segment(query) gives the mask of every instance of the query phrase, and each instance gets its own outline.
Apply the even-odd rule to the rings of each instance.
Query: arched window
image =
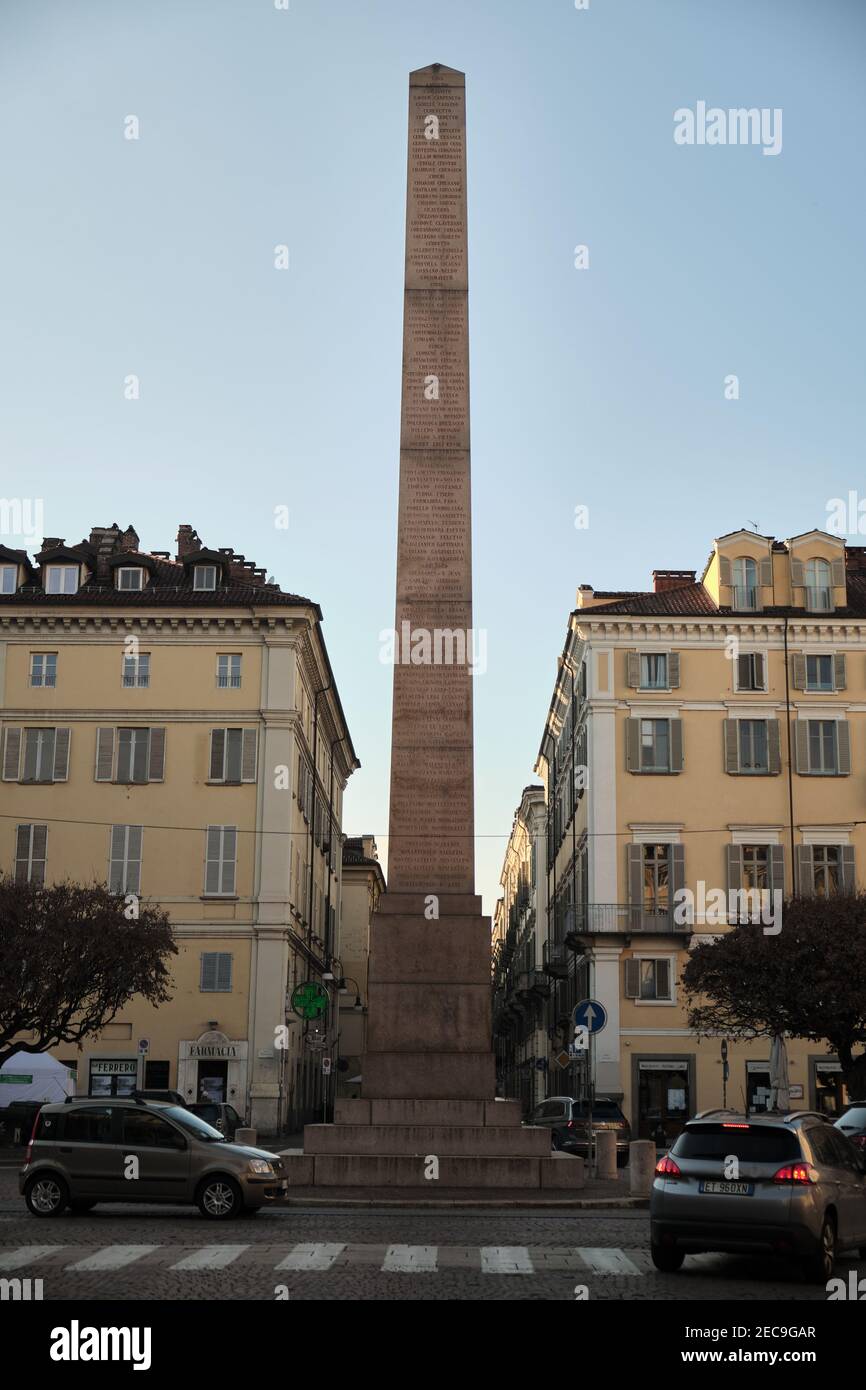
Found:
[[[832,610],[831,566],[829,561],[821,558],[813,558],[806,562],[805,567],[806,602],[807,610],[815,612]]]
[[[757,591],[758,575],[757,562],[749,557],[738,557],[733,560],[732,572],[734,596],[733,605],[735,609],[744,610],[755,610],[757,606]]]

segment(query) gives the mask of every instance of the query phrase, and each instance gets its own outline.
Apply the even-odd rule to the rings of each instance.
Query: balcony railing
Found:
[[[758,591],[756,586],[748,586],[738,585],[733,587],[733,608],[738,611],[758,611]]]
[[[555,978],[564,978],[569,974],[571,961],[564,943],[550,940],[544,942],[543,949],[543,966],[546,973]]]
[[[565,943],[573,949],[577,949],[581,938],[591,935],[602,934],[669,933],[679,935],[689,934],[693,929],[692,924],[675,922],[672,909],[648,909],[642,906],[615,904],[583,904],[576,908],[573,918],[569,918],[569,929],[565,937]]]
[[[832,588],[825,586],[810,586],[805,587],[806,607],[809,612],[826,612],[833,611],[834,606]]]

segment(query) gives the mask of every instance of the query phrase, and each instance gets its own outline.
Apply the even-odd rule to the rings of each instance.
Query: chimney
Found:
[[[106,579],[108,575],[107,560],[116,548],[120,533],[117,523],[113,523],[109,527],[92,527],[90,534],[89,542],[96,552],[95,572],[98,579]]]
[[[57,537],[46,537],[43,538],[42,547],[43,550],[49,550],[65,545],[65,539]]]
[[[134,552],[139,550],[140,541],[138,536],[133,527],[129,526],[120,538],[120,543],[119,547],[122,552]]]
[[[652,574],[653,582],[653,592],[658,593],[696,583],[696,572],[692,570],[667,570],[654,570]]]
[[[588,584],[583,584],[578,587],[576,597],[576,607],[579,608],[590,606],[593,598],[593,586]]]
[[[202,547],[201,542],[194,527],[184,524],[179,526],[177,537],[177,560],[181,560],[189,554],[199,551]]]

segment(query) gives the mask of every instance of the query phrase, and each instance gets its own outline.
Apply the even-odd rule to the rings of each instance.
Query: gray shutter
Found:
[[[236,827],[226,825],[223,829],[222,850],[223,854],[220,892],[227,894],[234,894],[236,887],[236,857],[237,835]]]
[[[767,682],[766,659],[764,653],[753,653],[753,659],[755,666],[755,683],[758,689],[767,690]]]
[[[126,893],[138,894],[140,890],[140,880],[142,849],[142,834],[143,828],[139,826],[129,826],[127,842]]]
[[[20,761],[22,737],[22,729],[18,727],[7,727],[5,731],[4,744],[3,771],[3,780],[18,781],[20,773]]]
[[[808,721],[801,719],[794,720],[795,730],[796,772],[803,774],[810,772],[809,757]]]
[[[749,686],[751,671],[751,660],[749,654],[740,654],[737,658],[737,668],[736,687],[738,691],[747,690]]]
[[[768,744],[768,771],[772,774],[781,774],[781,755],[780,724],[778,718],[769,718],[767,722]]]
[[[792,657],[792,669],[791,682],[794,688],[801,690],[805,690],[806,686],[806,660],[804,654],[794,654]]]
[[[842,891],[846,893],[853,893],[856,889],[855,864],[855,851],[853,846],[844,845],[840,847],[841,855],[841,881]]]
[[[24,761],[22,780],[30,782],[35,781],[37,770],[38,730],[30,729],[25,732]]]
[[[18,882],[27,882],[30,854],[30,841],[32,826],[28,824],[17,825],[16,856],[15,877]]]
[[[220,890],[220,858],[221,826],[208,826],[206,833],[206,859],[205,890],[206,894],[217,894]]]
[[[682,771],[683,765],[683,721],[679,718],[674,718],[669,721],[670,731],[670,771],[674,773]]]
[[[670,846],[671,876],[672,900],[674,895],[685,887],[685,868],[684,864],[685,848],[681,843],[675,843]]]
[[[811,896],[814,892],[814,864],[811,846],[801,844],[796,847],[797,868],[796,883],[796,891],[802,896]]]
[[[656,979],[656,999],[671,999],[670,959],[661,958],[655,961]]]
[[[740,845],[729,844],[725,846],[726,856],[726,866],[727,888],[728,893],[738,892],[742,889],[743,881],[743,851]]]
[[[217,981],[217,965],[218,953],[210,952],[203,952],[200,959],[201,970],[200,979],[200,991],[211,992],[215,990]]]
[[[68,781],[70,741],[71,733],[70,728],[57,728],[55,732],[55,740],[53,764],[53,781]]]
[[[834,655],[834,687],[837,691],[846,689],[846,658],[844,653]]]
[[[731,586],[731,567],[730,558],[719,556],[719,580],[721,585],[726,586]]]
[[[640,772],[640,720],[635,718],[628,718],[626,722],[626,770],[633,772]]]
[[[791,559],[791,582],[793,587],[801,587],[805,586],[804,566],[802,561]]]
[[[32,849],[31,858],[32,864],[31,881],[40,884],[44,883],[47,840],[47,825],[32,825]]]
[[[680,652],[670,652],[668,656],[668,682],[671,689],[679,688],[680,684]]]
[[[769,886],[772,891],[779,891],[784,895],[785,888],[784,867],[784,847],[780,845],[769,845],[768,850],[768,868]]]
[[[97,728],[96,750],[95,781],[111,781],[113,771],[115,730],[111,728]]]
[[[837,742],[837,770],[840,775],[850,774],[851,770],[850,741],[850,732],[848,720],[836,720]]]
[[[231,954],[221,952],[216,954],[216,990],[220,992],[231,992],[232,982],[232,962],[233,958]]]
[[[123,872],[125,856],[126,829],[125,825],[112,825],[110,834],[109,890],[114,893],[121,893],[123,886]]]
[[[144,783],[148,781],[150,741],[150,730],[134,729],[131,734],[132,744],[132,766],[130,772],[130,780],[136,783]]]
[[[148,769],[147,781],[162,781],[164,777],[165,755],[165,727],[154,727],[149,730],[149,746]]]
[[[223,780],[226,730],[222,729],[211,729],[210,764],[209,776],[210,780]]]
[[[625,970],[624,995],[627,998],[638,999],[640,990],[640,961],[633,958],[627,958],[624,963]]]
[[[738,721],[734,719],[723,720],[725,773],[735,774],[739,772],[739,754]]]
[[[257,738],[257,729],[244,729],[242,745],[242,767],[241,778],[242,782],[256,782]]]
[[[759,561],[759,582],[762,587],[772,588],[773,584],[773,562],[771,557],[767,557]]]
[[[835,587],[844,587],[846,582],[845,563],[842,559],[836,559],[831,561],[831,584]]]
[[[640,687],[640,656],[639,651],[627,651],[627,685],[632,688],[636,689]]]
[[[644,878],[643,867],[643,846],[639,844],[630,844],[626,846],[627,852],[627,878],[628,900],[630,905],[635,908],[641,908],[643,903]]]

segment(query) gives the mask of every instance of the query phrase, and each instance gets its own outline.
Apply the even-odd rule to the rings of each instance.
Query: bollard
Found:
[[[242,1128],[238,1127],[235,1132],[234,1142],[240,1144],[255,1147],[257,1142],[257,1130],[254,1128]]]
[[[649,1196],[653,1180],[656,1161],[656,1147],[654,1142],[649,1140],[639,1140],[630,1142],[629,1153],[630,1191],[633,1196]]]
[[[608,1130],[601,1130],[595,1134],[597,1169],[597,1178],[605,1180],[617,1179],[616,1135],[614,1131]]]

